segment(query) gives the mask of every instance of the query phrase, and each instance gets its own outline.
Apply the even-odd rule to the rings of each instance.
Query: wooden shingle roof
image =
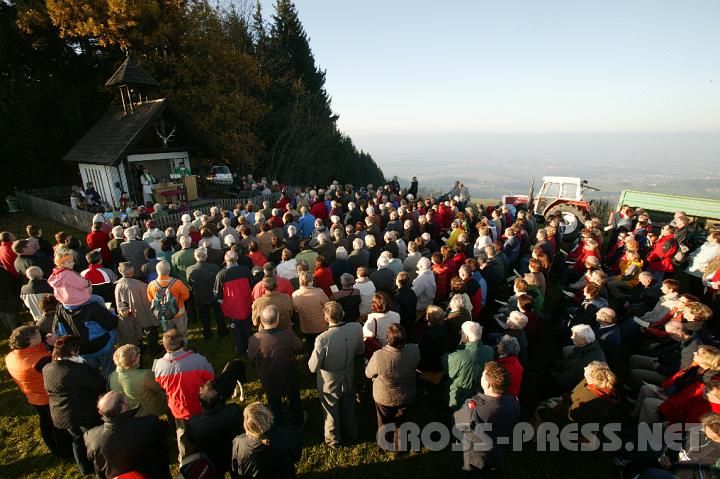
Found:
[[[107,81],[105,86],[126,85],[144,85],[156,87],[160,86],[158,82],[137,64],[136,64],[129,55],[123,63]]]
[[[155,119],[168,106],[168,102],[165,98],[134,105],[134,113],[125,114],[122,105],[112,105],[100,119],[78,142],[65,156],[62,160],[70,162],[113,165],[126,156],[128,151],[139,141]]]

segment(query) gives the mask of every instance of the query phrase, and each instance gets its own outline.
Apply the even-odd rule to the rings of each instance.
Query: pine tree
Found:
[[[129,45],[134,57],[161,83],[160,92],[191,117],[220,153],[222,159],[235,166],[238,172],[266,176],[297,184],[324,183],[336,179],[359,184],[378,183],[382,173],[369,155],[356,149],[349,137],[339,132],[325,87],[325,72],[318,68],[305,31],[292,0],[279,0],[268,24],[258,1],[253,12],[237,12],[232,6],[226,10],[211,5],[211,0],[177,1],[140,0],[128,8],[119,8],[126,0],[87,2],[77,0],[17,1],[0,3],[0,56],[7,60],[9,75],[0,76],[0,130],[6,133],[4,153],[16,166],[0,179],[3,184],[27,186],[66,177],[66,183],[76,182],[77,170],[58,161],[104,112],[113,95],[101,86],[125,56],[120,47]],[[54,174],[39,176],[30,174],[40,168]]]

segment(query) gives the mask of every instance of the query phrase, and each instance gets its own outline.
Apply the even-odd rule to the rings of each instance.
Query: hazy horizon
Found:
[[[593,4],[568,0],[497,2],[462,0],[445,5],[424,1],[379,1],[294,0],[318,66],[326,72],[326,85],[340,129],[350,136],[357,147],[371,154],[386,175],[418,176],[428,181],[441,179],[448,165],[456,165],[460,176],[477,181],[482,176],[473,171],[490,164],[493,178],[507,183],[528,172],[531,165],[540,174],[582,174],[603,183],[619,178],[635,183],[653,183],[714,175],[720,160],[720,28],[720,2],[658,0],[610,1]],[[639,178],[614,175],[626,163]],[[262,0],[266,19],[273,13],[273,0]],[[608,172],[591,167],[597,161],[612,167]],[[653,163],[667,165],[657,173],[652,171]],[[672,164],[680,165],[677,172],[667,171]]]
[[[373,156],[387,159],[377,161],[387,176],[398,175],[403,181],[417,175],[421,185],[431,190],[445,191],[456,178],[470,185],[473,195],[481,197],[498,197],[504,193],[525,193],[533,176],[539,182],[543,176],[579,176],[602,190],[597,196],[614,196],[623,189],[665,191],[675,194],[720,198],[720,171],[716,166],[720,159],[720,134],[713,132],[641,133],[541,133],[401,135],[358,135],[358,143],[369,143]]]

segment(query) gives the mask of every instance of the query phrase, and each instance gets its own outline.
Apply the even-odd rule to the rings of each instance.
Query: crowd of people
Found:
[[[492,439],[510,435],[519,419],[560,424],[612,423],[700,424],[703,448],[669,452],[662,443],[649,453],[616,457],[625,477],[710,477],[720,457],[720,346],[715,339],[720,283],[720,231],[707,231],[679,211],[667,225],[653,222],[648,212],[625,206],[607,221],[591,218],[574,244],[563,241],[563,217],[546,217],[543,224],[519,205],[475,205],[460,182],[443,198],[421,197],[416,179],[404,190],[395,177],[384,186],[356,188],[335,183],[325,188],[283,189],[277,204],[249,202],[183,216],[177,228],[157,229],[153,223],[153,206],[134,224],[118,216],[97,214],[86,239],[58,232],[52,246],[37,226],[28,225],[23,239],[6,230],[0,234],[1,320],[11,333],[7,369],[38,414],[43,441],[55,455],[73,458],[81,473],[107,477],[170,477],[165,415],[175,429],[181,474],[189,478],[199,468],[223,477],[292,477],[303,448],[299,434],[308,420],[309,401],[301,401],[299,376],[304,369],[315,376],[324,423],[324,444],[333,449],[358,440],[357,403],[374,404],[379,441],[401,451],[404,442],[396,427],[408,421],[436,421],[454,428],[470,441],[478,440],[473,424],[493,424]],[[458,477],[499,477],[506,456],[501,445],[464,451],[458,466]],[[206,341],[216,335],[232,342],[238,355],[218,372],[206,357],[189,349],[188,328],[197,323]],[[264,403],[238,404],[247,368],[254,368],[266,399]],[[33,320],[16,327],[20,302]],[[425,407],[422,414],[415,408],[421,397]]]

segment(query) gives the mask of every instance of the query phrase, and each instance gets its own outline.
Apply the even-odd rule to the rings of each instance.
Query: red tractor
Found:
[[[526,204],[528,210],[533,212],[537,216],[545,217],[559,213],[563,216],[564,223],[563,237],[565,241],[573,241],[579,236],[580,230],[584,227],[584,223],[589,217],[590,201],[583,200],[583,195],[586,190],[600,191],[598,189],[587,185],[587,181],[576,177],[543,177],[543,183],[538,194],[534,197],[535,180],[533,179],[529,195],[502,196],[503,204],[511,204],[515,206]]]

